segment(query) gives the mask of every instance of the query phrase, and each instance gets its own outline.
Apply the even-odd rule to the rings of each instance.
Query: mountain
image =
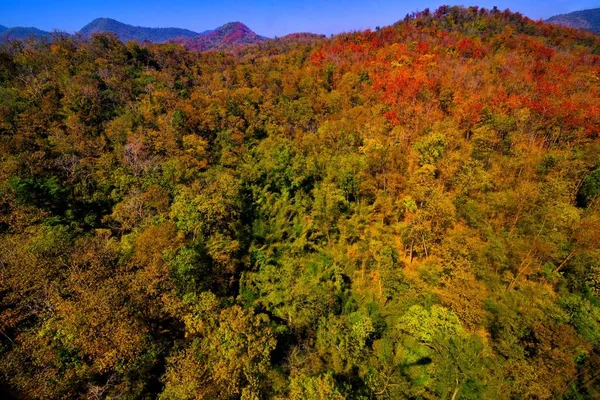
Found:
[[[220,49],[237,45],[251,44],[268,39],[257,34],[241,22],[231,22],[222,26],[207,34],[190,38],[180,37],[169,40],[169,42],[181,44],[191,50],[201,51],[215,49]]]
[[[15,27],[11,28],[0,26],[0,41],[13,40],[22,40],[32,38],[39,38],[47,36],[51,34],[50,32],[41,30],[33,27]]]
[[[122,42],[133,41],[140,41],[138,42],[148,41],[158,43],[164,42],[174,38],[191,38],[211,32],[207,31],[200,33],[185,29],[177,28],[155,28],[141,27],[125,24],[110,18],[99,18],[94,20],[82,28],[79,33],[85,36],[89,36],[94,33],[113,32]]]
[[[161,43],[167,42],[182,44],[192,50],[200,50],[221,49],[232,46],[255,43],[267,39],[257,34],[241,22],[230,22],[214,30],[208,30],[201,32],[195,32],[190,30],[178,28],[158,28],[140,27],[126,24],[110,18],[97,18],[82,28],[78,33],[88,37],[95,33],[113,33],[123,42],[131,41]],[[50,32],[44,31],[34,28],[25,28],[21,27],[11,28],[0,26],[0,41],[11,40],[21,40],[33,37],[39,38],[50,35]]]
[[[546,22],[574,28],[587,30],[595,33],[600,34],[600,8],[594,8],[596,9],[591,9],[573,12],[554,16],[546,20]]]

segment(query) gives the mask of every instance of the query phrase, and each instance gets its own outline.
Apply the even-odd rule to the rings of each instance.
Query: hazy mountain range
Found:
[[[37,37],[37,38],[46,36],[50,34],[50,32],[45,31],[32,27],[16,27],[10,28],[0,25],[0,41],[11,40],[21,40],[26,39],[32,37]]]
[[[131,41],[159,43],[180,43],[191,49],[198,50],[206,50],[222,48],[236,45],[253,43],[267,39],[257,34],[241,22],[231,22],[215,29],[199,32],[178,28],[158,28],[140,27],[127,24],[108,18],[98,18],[86,25],[76,33],[85,36],[90,36],[95,33],[102,33],[111,32],[124,42]],[[51,32],[41,30],[34,28],[28,28],[20,27],[10,28],[0,25],[0,41],[15,40],[22,40],[34,37],[38,38],[51,35]]]
[[[142,42],[147,41],[155,43],[160,43],[175,38],[191,38],[209,33],[213,30],[208,30],[200,33],[185,29],[177,28],[153,28],[132,26],[109,18],[99,18],[94,20],[82,28],[78,33],[88,36],[94,33],[98,33],[111,32],[116,34],[119,39],[125,42],[130,41],[138,41]]]
[[[566,14],[556,15],[546,20],[546,22],[574,28],[587,30],[595,33],[600,34],[600,8],[578,11]]]

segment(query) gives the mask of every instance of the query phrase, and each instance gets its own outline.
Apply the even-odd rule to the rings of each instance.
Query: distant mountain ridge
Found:
[[[0,26],[0,41],[13,40],[22,40],[30,38],[39,38],[47,36],[52,33],[45,31],[32,27],[17,27],[9,28],[4,26]]]
[[[556,15],[546,20],[545,22],[574,28],[587,30],[595,33],[600,34],[600,8],[594,8],[596,9],[591,9],[572,12],[567,14]]]
[[[134,26],[127,24],[108,18],[97,18],[82,28],[79,33],[85,36],[90,36],[95,33],[113,32],[122,42],[132,41],[160,43],[165,42],[171,39],[180,37],[189,38],[196,37],[211,32],[210,30],[200,33],[185,29],[179,28],[154,28]]]
[[[223,49],[228,47],[254,43],[268,39],[257,34],[241,22],[230,22],[216,29],[197,32],[180,28],[152,28],[129,25],[110,18],[97,18],[85,26],[76,33],[89,38],[92,34],[101,33],[113,33],[123,42],[130,41],[160,43],[180,43],[189,49],[201,51],[215,49]],[[26,28],[20,27],[10,28],[0,25],[0,42],[10,40],[22,40],[34,37],[39,38],[48,36],[52,33],[34,28]]]
[[[231,22],[222,26],[207,34],[198,36],[191,38],[186,38],[182,37],[169,40],[169,42],[181,44],[192,50],[202,51],[214,49],[219,49],[232,46],[256,43],[268,39],[257,34],[241,22]]]

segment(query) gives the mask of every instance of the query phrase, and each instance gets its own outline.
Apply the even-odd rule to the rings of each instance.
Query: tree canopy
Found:
[[[0,48],[0,381],[3,392],[24,399],[475,399],[594,399],[600,394],[600,36],[536,21],[505,11],[445,6],[410,15],[389,28],[324,37],[299,35],[223,51],[191,52],[179,45],[123,43],[109,34],[86,39],[67,37],[7,43]]]

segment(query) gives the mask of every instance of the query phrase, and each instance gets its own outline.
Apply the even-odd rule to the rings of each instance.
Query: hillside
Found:
[[[323,38],[307,35],[264,41],[239,24],[231,24],[197,47],[256,40],[255,44],[226,51],[190,51],[180,45],[123,43],[112,35],[74,36],[0,47],[0,393],[20,399],[226,399],[321,400],[366,399],[482,399],[599,400],[600,396],[600,35],[532,20],[506,10],[444,6],[408,15],[392,26]]]
[[[256,43],[267,39],[260,36],[253,31],[241,22],[230,22],[205,35],[189,38],[174,38],[168,42],[181,44],[191,50],[202,51],[216,49],[221,49],[234,46]]]
[[[139,27],[125,24],[110,18],[99,18],[94,20],[82,28],[79,33],[85,36],[90,36],[94,33],[101,33],[110,32],[115,34],[118,38],[124,42],[131,41],[161,43],[176,37],[183,37],[192,38],[209,32],[199,33],[184,29],[176,28],[157,28]]]
[[[546,22],[579,29],[584,29],[595,33],[600,34],[600,7],[595,9],[583,10],[551,17]]]
[[[326,36],[321,34],[316,34],[305,32],[301,32],[299,33],[294,33],[283,36],[275,39],[280,41],[287,42],[305,42],[314,43],[326,39]]]

